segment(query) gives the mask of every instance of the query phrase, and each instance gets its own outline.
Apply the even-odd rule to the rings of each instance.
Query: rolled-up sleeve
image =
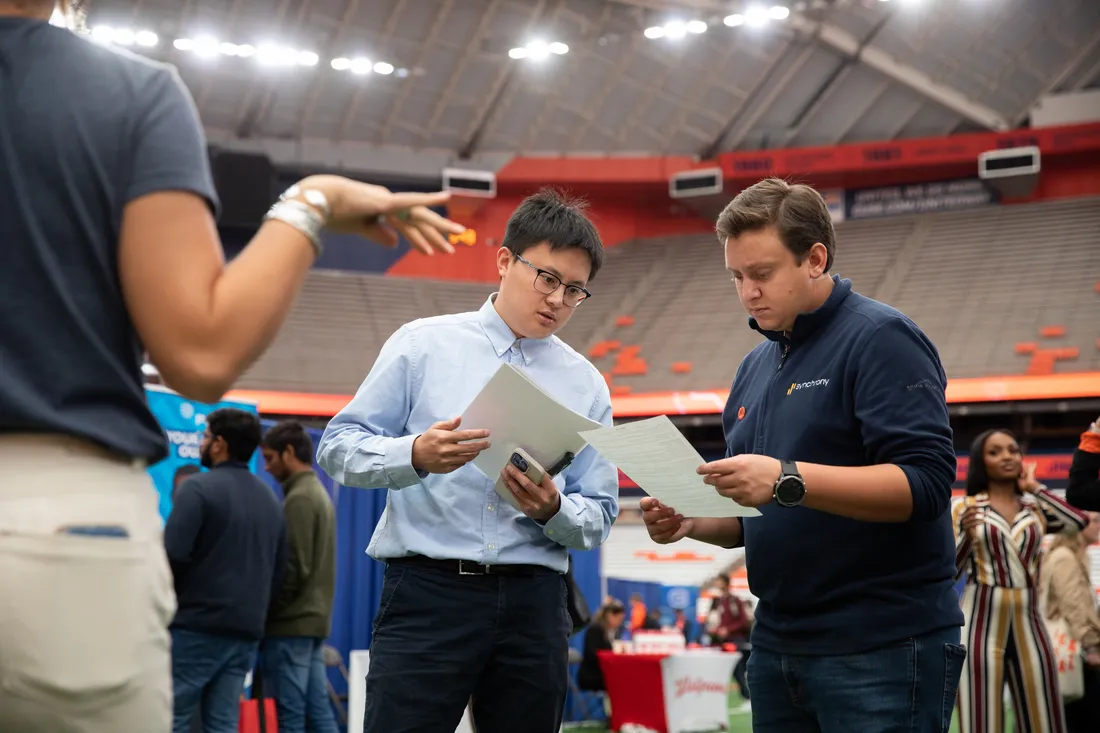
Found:
[[[417,356],[415,335],[407,325],[392,335],[383,346],[373,367],[350,403],[333,418],[326,428],[318,445],[317,460],[320,467],[338,483],[350,487],[401,489],[418,484],[424,476],[412,467],[412,446],[418,436],[405,434],[411,407],[411,397],[416,379],[415,366]]]
[[[578,454],[576,460],[564,471],[565,485],[558,513],[542,527],[547,537],[570,549],[583,550],[594,549],[605,541],[618,514],[618,469],[592,447],[588,445]],[[589,417],[607,427],[613,424],[610,395],[605,383],[601,383],[599,393]]]
[[[951,488],[956,476],[956,461],[946,400],[946,377],[938,354],[933,344],[912,322],[902,316],[883,322],[864,343],[859,356],[854,389],[854,405],[868,459],[871,464],[895,464],[906,474],[912,493],[912,520],[931,521],[948,511],[951,497]]]

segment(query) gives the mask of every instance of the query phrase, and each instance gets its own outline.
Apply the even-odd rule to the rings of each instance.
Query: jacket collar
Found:
[[[826,301],[816,310],[798,315],[789,338],[784,332],[766,330],[760,328],[755,318],[749,318],[749,326],[763,335],[770,340],[786,345],[793,345],[804,342],[812,333],[832,320],[841,305],[852,292],[851,280],[841,279],[839,275],[832,275],[834,285],[833,289]]]
[[[212,466],[211,470],[231,468],[239,469],[250,470],[248,463],[234,460],[228,460],[219,464]]]
[[[313,469],[307,469],[291,474],[282,484],[284,494],[288,493],[298,486],[306,477],[310,477],[315,475]]]
[[[478,320],[484,332],[489,339],[497,356],[502,357],[515,345],[519,350],[525,365],[529,365],[539,349],[544,348],[553,337],[541,339],[516,338],[515,334],[505,322],[496,309],[495,303],[498,293],[492,293],[478,312]]]

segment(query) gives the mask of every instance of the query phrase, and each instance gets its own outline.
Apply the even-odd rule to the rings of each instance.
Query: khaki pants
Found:
[[[152,484],[142,465],[119,459],[81,441],[45,436],[0,435],[0,733],[170,733],[172,713],[170,642],[167,627],[175,612],[175,594],[162,540],[162,525]],[[83,535],[88,528],[119,527],[128,537]]]

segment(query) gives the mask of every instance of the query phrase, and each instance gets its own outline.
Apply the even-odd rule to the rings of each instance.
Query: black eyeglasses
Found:
[[[555,293],[564,284],[560,278],[552,273],[537,267],[518,254],[513,254],[516,260],[531,268],[537,273],[533,283],[534,290],[547,295]],[[574,285],[564,285],[563,304],[574,309],[582,302],[591,297],[592,293],[583,287]]]

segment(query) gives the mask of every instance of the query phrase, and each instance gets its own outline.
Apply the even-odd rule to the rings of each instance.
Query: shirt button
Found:
[[[493,550],[494,549],[494,545],[491,543],[487,546],[489,550]]]
[[[554,530],[549,530],[548,529],[547,534],[552,536],[555,533]]]
[[[494,505],[490,504],[487,508],[490,512],[494,511]]]

